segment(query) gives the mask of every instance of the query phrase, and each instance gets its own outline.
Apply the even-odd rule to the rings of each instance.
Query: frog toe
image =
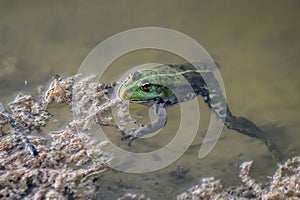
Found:
[[[122,142],[123,141],[130,139],[130,137],[133,137],[129,134],[127,134],[121,137]]]
[[[136,137],[132,137],[128,140],[130,140],[128,144],[128,146],[131,146],[132,142],[136,139],[138,138]]]
[[[138,138],[139,137],[129,134],[127,134],[121,137],[121,139],[122,141],[129,140],[128,146],[131,146],[132,142]]]

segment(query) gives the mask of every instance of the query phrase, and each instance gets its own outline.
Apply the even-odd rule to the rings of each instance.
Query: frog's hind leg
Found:
[[[225,125],[230,129],[235,130],[250,137],[256,138],[261,140],[262,141],[267,145],[268,149],[272,154],[273,158],[277,161],[283,160],[284,156],[279,148],[269,139],[267,137],[265,132],[256,126],[253,122],[248,119],[244,117],[238,117],[233,115],[227,107],[225,122]]]

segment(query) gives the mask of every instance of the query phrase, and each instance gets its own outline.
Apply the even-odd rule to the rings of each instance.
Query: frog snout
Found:
[[[129,98],[127,94],[124,90],[119,90],[118,94],[121,99],[124,100],[129,100]]]

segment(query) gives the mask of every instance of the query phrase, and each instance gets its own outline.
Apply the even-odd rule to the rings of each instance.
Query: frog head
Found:
[[[141,71],[136,71],[131,73],[128,77],[121,85],[118,92],[119,96],[122,100],[124,100],[135,103],[147,104],[147,103],[160,100],[165,99],[172,95],[172,91],[166,87],[165,86],[161,77],[159,73],[155,70],[143,70]]]

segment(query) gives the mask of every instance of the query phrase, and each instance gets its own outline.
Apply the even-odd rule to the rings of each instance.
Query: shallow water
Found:
[[[133,1],[88,3],[79,1],[61,2],[45,1],[38,3],[34,1],[0,1],[0,101],[6,103],[20,91],[33,94],[40,85],[46,85],[56,73],[66,76],[75,74],[84,58],[98,43],[115,34],[136,27],[153,26],[170,28],[186,34],[199,42],[221,66],[220,70],[225,85],[228,102],[233,113],[247,117],[263,128],[288,157],[300,154],[299,119],[300,58],[298,54],[300,50],[300,26],[299,22],[300,12],[300,3],[296,1],[285,1],[281,3],[272,1],[223,1],[212,1],[208,2],[192,1],[174,3],[170,1],[145,1],[137,2]],[[155,172],[143,174],[130,174],[109,170],[101,175],[100,181],[99,198],[112,199],[126,192],[144,193],[152,199],[172,199],[177,194],[199,181],[203,177],[214,176],[221,179],[223,184],[228,185],[238,184],[238,164],[246,160],[255,160],[253,176],[260,180],[266,180],[276,166],[265,146],[262,142],[226,129],[212,152],[205,159],[198,160],[198,151],[209,121],[209,111],[201,102],[201,126],[193,145],[182,157],[169,167]],[[181,60],[177,57],[162,51],[146,50],[131,53],[116,60],[101,79],[107,82],[117,80],[127,69],[146,62],[176,63]],[[148,151],[163,145],[171,139],[180,115],[179,105],[168,109],[169,122],[163,133],[149,139],[136,141],[132,151]],[[63,111],[60,105],[52,105],[52,112],[65,117],[58,118],[59,124],[64,125],[70,116]],[[119,133],[111,127],[106,129],[112,134],[111,140],[125,149],[129,149],[126,144],[119,141]],[[172,173],[179,166],[190,171],[184,176]],[[132,106],[136,111],[144,108]],[[59,128],[56,123],[53,128]],[[24,85],[25,80],[29,83]]]

